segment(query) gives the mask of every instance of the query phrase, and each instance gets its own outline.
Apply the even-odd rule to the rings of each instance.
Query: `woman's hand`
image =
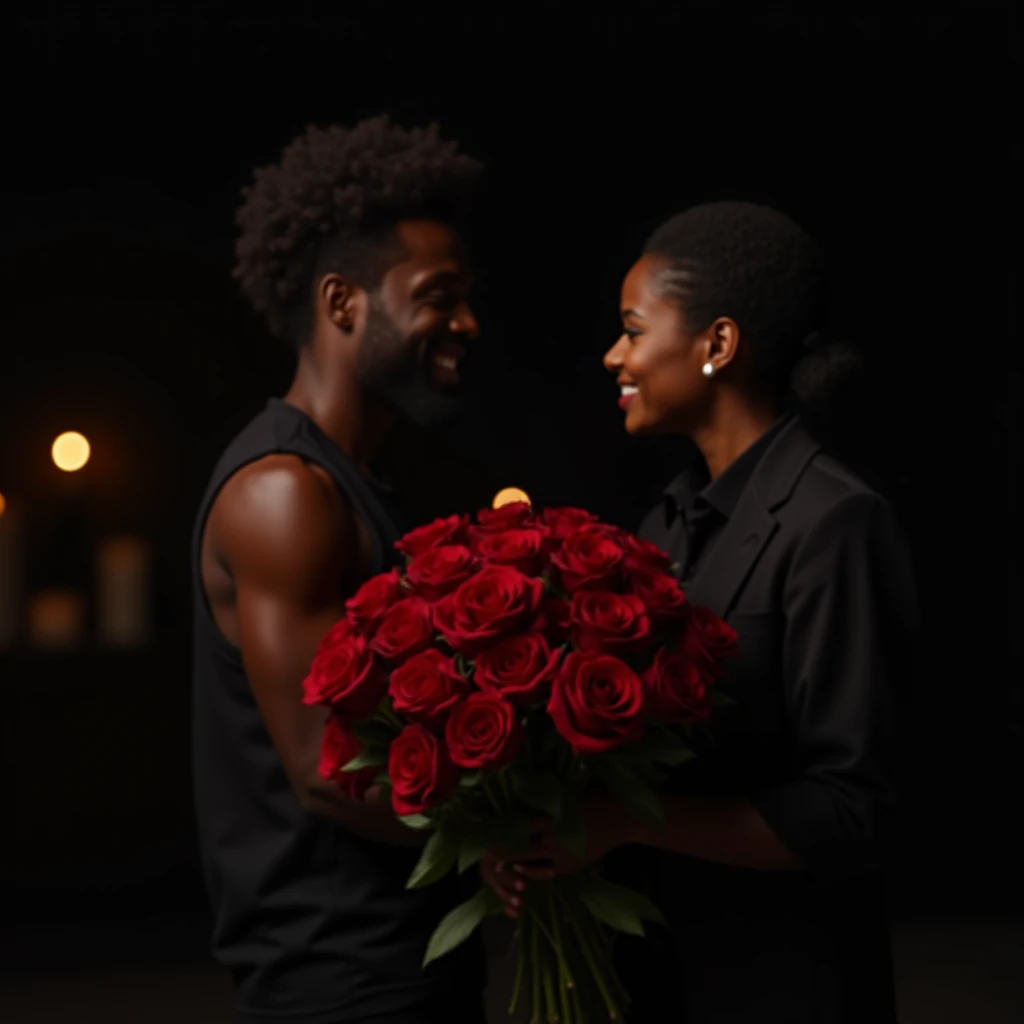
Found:
[[[564,847],[558,839],[555,823],[546,818],[536,820],[532,826],[530,847],[525,854],[511,855],[495,849],[485,853],[481,862],[481,872],[484,880],[502,901],[506,915],[515,918],[519,916],[523,897],[530,882],[549,882],[559,876],[575,872],[594,864],[615,848],[629,841],[631,818],[620,805],[602,794],[592,794],[585,799],[582,810],[587,839],[585,855],[582,859]]]
[[[490,850],[485,853],[481,860],[481,874],[484,881],[492,889],[502,902],[505,914],[514,919],[519,918],[522,907],[522,898],[529,882],[551,882],[555,877],[555,873],[550,867],[528,861],[529,854],[521,855],[518,862],[513,862],[502,851]]]

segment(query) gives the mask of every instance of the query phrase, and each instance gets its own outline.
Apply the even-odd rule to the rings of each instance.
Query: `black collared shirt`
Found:
[[[741,454],[714,480],[710,482],[706,465],[698,458],[666,486],[662,505],[656,508],[643,524],[640,534],[668,553],[677,566],[680,578],[685,584],[705,562],[765,452],[790,417],[781,417],[764,434]]]

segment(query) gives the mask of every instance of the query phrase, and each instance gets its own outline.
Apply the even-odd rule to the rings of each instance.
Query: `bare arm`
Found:
[[[370,799],[366,804],[349,801],[317,773],[326,712],[302,704],[302,683],[321,639],[345,611],[340,582],[356,554],[356,533],[349,511],[332,482],[316,469],[291,456],[273,456],[242,470],[225,486],[211,514],[210,527],[218,550],[234,581],[239,644],[246,672],[262,717],[286,773],[303,807],[310,813],[329,818],[365,838],[401,845],[419,845],[423,837],[396,820],[390,808]]]

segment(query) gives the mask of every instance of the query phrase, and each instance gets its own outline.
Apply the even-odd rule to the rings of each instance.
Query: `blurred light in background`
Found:
[[[98,638],[104,646],[123,649],[144,647],[150,638],[150,614],[149,591],[150,551],[142,538],[134,536],[122,536],[107,539],[99,545],[97,553],[97,624]]]
[[[90,445],[86,438],[79,433],[71,431],[63,433],[57,437],[52,446],[52,458],[57,467],[66,472],[73,472],[81,469],[88,462],[90,455]]]
[[[523,502],[530,505],[529,496],[523,491],[517,488],[511,487],[507,487],[498,492],[493,501],[493,508],[497,508],[510,503]]]
[[[0,492],[0,517],[2,517],[6,508],[6,500],[3,494]]]
[[[55,588],[34,594],[29,604],[29,634],[34,647],[46,650],[63,650],[79,646],[85,638],[87,609],[84,596],[72,588]]]

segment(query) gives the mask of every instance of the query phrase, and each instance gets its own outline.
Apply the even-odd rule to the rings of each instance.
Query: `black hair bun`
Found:
[[[815,331],[808,335],[803,342],[803,354],[794,367],[791,378],[791,389],[801,407],[812,409],[822,409],[829,406],[845,386],[858,376],[862,366],[861,354],[854,348],[843,342],[828,339],[822,332]]]

